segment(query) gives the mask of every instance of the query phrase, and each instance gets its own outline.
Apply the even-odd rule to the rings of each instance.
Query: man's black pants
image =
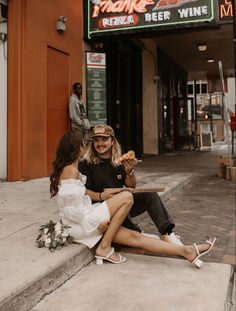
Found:
[[[134,217],[139,215],[147,211],[153,222],[161,234],[164,234],[171,231],[175,226],[173,221],[169,215],[162,201],[159,196],[156,192],[148,193],[134,193],[133,195],[134,199],[134,203],[131,209],[130,213],[130,217]],[[141,232],[141,229],[131,221],[129,217],[127,217],[123,224],[127,228]]]

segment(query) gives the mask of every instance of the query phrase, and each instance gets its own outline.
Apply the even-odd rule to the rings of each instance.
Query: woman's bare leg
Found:
[[[133,204],[133,196],[130,192],[124,191],[122,192],[117,194],[113,197],[107,200],[107,203],[111,218],[110,224],[109,224],[108,228],[104,234],[102,239],[97,249],[96,250],[96,255],[105,256],[110,252],[111,248],[111,244],[118,230],[121,226],[124,220],[127,216]],[[119,260],[119,255],[115,253],[110,257],[114,260]]]
[[[178,245],[173,243],[169,243],[164,241],[147,237],[143,235],[138,232],[128,229],[124,227],[120,227],[113,241],[116,243],[128,246],[141,248],[142,249],[153,254],[160,255],[165,255],[180,256],[185,258],[191,262],[197,256],[195,248],[192,246]],[[209,243],[198,245],[198,249],[200,253],[205,252],[209,247]]]

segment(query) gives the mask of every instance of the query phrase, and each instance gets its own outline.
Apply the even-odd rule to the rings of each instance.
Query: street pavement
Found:
[[[121,250],[129,260],[121,265],[106,264],[100,267],[96,266],[93,260],[93,251],[81,245],[74,244],[52,253],[45,248],[39,249],[34,245],[38,228],[50,219],[58,220],[56,201],[49,198],[49,183],[48,178],[12,183],[0,182],[0,311],[23,311],[31,309],[36,311],[51,310],[75,311],[114,310],[166,310],[170,311],[199,310],[226,311],[235,309],[235,299],[233,295],[235,258],[235,181],[217,177],[220,154],[226,154],[226,147],[223,142],[214,145],[214,152],[187,151],[155,156],[145,156],[136,171],[140,187],[165,187],[165,192],[160,194],[176,224],[175,230],[185,244],[204,241],[209,237],[217,236],[216,245],[210,257],[204,256],[205,265],[199,271],[183,259],[151,256],[138,249],[122,248]],[[158,233],[147,214],[134,218],[145,232]]]
[[[149,170],[153,175],[157,170],[159,175],[169,173],[171,179],[171,174],[192,173],[197,174],[192,182],[185,186],[183,190],[172,195],[170,199],[166,202],[166,207],[176,223],[175,233],[179,235],[185,244],[190,244],[194,241],[200,242],[205,240],[210,237],[217,237],[217,241],[215,249],[212,255],[205,260],[232,264],[236,266],[235,247],[235,181],[217,177],[220,156],[226,152],[226,145],[222,143],[215,144],[214,152],[181,152],[162,155],[148,158],[140,169],[145,171],[146,174]],[[156,229],[147,214],[137,217],[136,222],[147,232],[155,233]]]
[[[54,292],[43,299],[40,303],[33,307],[31,311],[81,311],[157,311],[161,310],[166,311],[221,311],[225,310],[225,298],[227,294],[227,287],[230,270],[227,265],[212,263],[205,264],[203,268],[199,270],[183,260],[140,255],[128,254],[126,263],[118,265],[114,265],[107,263],[102,266],[98,266],[93,262],[91,263]]]

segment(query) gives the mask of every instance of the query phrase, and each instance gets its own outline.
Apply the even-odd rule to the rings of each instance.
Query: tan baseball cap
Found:
[[[94,137],[100,137],[98,136],[107,137],[111,137],[109,136],[115,137],[113,129],[108,125],[104,124],[98,124],[97,126],[96,124],[92,130],[92,134],[91,135],[92,139]]]

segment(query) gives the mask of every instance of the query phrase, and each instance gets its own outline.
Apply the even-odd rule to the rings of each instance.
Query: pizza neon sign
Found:
[[[162,27],[175,28],[180,25],[187,26],[194,23],[196,25],[204,23],[215,22],[215,11],[214,0],[88,0],[88,21],[87,34],[88,38],[96,36],[100,36],[106,33],[128,30],[150,30],[150,28]]]

